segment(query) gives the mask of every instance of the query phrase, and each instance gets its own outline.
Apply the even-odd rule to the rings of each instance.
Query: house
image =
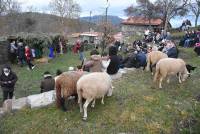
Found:
[[[121,29],[123,36],[127,37],[128,36],[137,34],[142,35],[146,29],[148,29],[152,31],[160,31],[163,27],[163,21],[160,19],[150,19],[150,23],[149,24],[149,19],[142,17],[129,17],[129,18],[123,21],[122,24],[122,29]]]
[[[73,34],[68,37],[70,37],[75,41],[79,39],[82,41],[87,41],[89,43],[99,44],[101,39],[102,39],[103,34],[99,32],[84,32],[82,33],[73,33]]]
[[[102,33],[98,32],[84,32],[80,34],[80,37],[82,41],[89,41],[87,42],[92,43],[99,44],[101,39],[103,35]]]

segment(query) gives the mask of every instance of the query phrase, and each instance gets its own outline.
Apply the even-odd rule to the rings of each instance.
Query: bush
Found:
[[[172,40],[180,40],[184,37],[185,33],[183,32],[175,32],[177,33],[172,33]]]
[[[59,43],[59,39],[61,36],[65,44],[66,40],[66,39],[60,35],[58,34],[52,34],[36,33],[38,34],[34,33],[20,33],[16,35],[14,35],[7,37],[8,41],[10,39],[18,39],[16,40],[22,39],[25,45],[27,45],[31,48],[34,48],[36,51],[36,58],[38,58],[42,57],[43,54],[45,49],[49,49],[48,48],[50,44],[55,44],[55,45]]]

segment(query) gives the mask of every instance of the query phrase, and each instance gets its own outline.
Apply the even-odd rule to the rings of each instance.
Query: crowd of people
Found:
[[[28,65],[28,69],[30,70],[34,69],[35,65],[32,64],[32,59],[36,58],[35,57],[35,49],[33,49],[29,48],[29,46],[24,44],[22,39],[17,40],[19,41],[13,40],[11,40],[9,46],[8,45],[9,49],[8,47],[9,58],[12,64],[16,63],[17,62],[22,67],[26,64]]]
[[[150,31],[146,30],[144,34],[144,39],[135,41],[127,47],[127,53],[125,57],[121,56],[117,51],[122,51],[125,45],[124,43],[120,43],[120,41],[111,42],[108,46],[107,51],[101,55],[97,46],[90,52],[90,57],[86,62],[84,52],[84,47],[87,42],[82,42],[79,40],[74,44],[73,51],[75,53],[79,53],[79,57],[83,65],[77,66],[77,70],[82,70],[90,72],[106,72],[114,79],[118,72],[120,68],[133,68],[131,67],[138,68],[142,67],[145,69],[147,62],[147,54],[152,51],[161,51],[166,54],[170,58],[178,58],[178,50],[176,45],[171,41],[171,37],[170,33],[163,30],[159,33],[154,34],[152,41],[149,46],[149,39],[152,35]],[[29,68],[33,70],[34,66],[31,62],[33,56],[34,58],[34,49],[30,49],[27,45],[24,44],[21,38],[16,44],[16,40],[12,40],[9,46],[9,50],[12,62],[15,62],[16,59],[18,59],[20,65],[23,66],[26,62]],[[16,74],[12,71],[10,67],[6,65],[3,67],[1,76],[0,77],[0,84],[3,90],[3,99],[13,98],[14,87],[17,80]],[[189,32],[185,35],[183,46],[186,47],[194,46],[194,43],[196,43],[195,47],[195,51],[200,55],[200,49],[199,36],[198,32],[192,31],[189,36],[193,38],[188,38]],[[49,71],[44,73],[44,78],[41,82],[40,89],[41,87],[41,93],[51,90],[54,90],[55,85],[55,81]],[[59,44],[60,48],[59,49],[62,54],[62,43]],[[50,51],[54,50],[52,47]],[[62,73],[61,71],[58,75]],[[193,43],[193,45],[189,44]],[[51,54],[52,57],[52,53]]]
[[[185,31],[185,35],[184,36],[180,41],[179,46],[185,47],[186,48],[190,47],[194,47],[197,42],[198,44],[200,37],[200,32],[198,32],[194,30],[190,31]]]
[[[183,21],[181,27],[180,25],[180,30],[184,31],[188,31],[189,29],[192,25],[190,20],[187,19]]]
[[[155,32],[153,32],[148,29],[147,28],[144,32],[144,40],[146,43],[153,42],[156,44],[157,44],[163,40],[171,40],[171,36],[170,32],[165,32],[167,31],[163,30],[160,32],[153,31]]]
[[[200,30],[197,31],[193,30],[191,31],[185,31],[185,33],[184,37],[180,40],[179,45],[180,46],[187,48],[192,47],[194,48],[194,50],[199,57],[200,55]]]

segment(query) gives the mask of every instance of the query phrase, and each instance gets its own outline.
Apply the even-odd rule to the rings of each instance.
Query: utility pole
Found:
[[[108,9],[109,5],[108,4],[108,0],[107,0],[106,11],[105,21],[104,32],[103,40],[102,45],[102,55],[104,52],[106,44],[107,32],[107,21],[108,17],[107,19],[108,15],[107,16],[108,12]]]
[[[91,32],[91,17],[92,11],[90,11],[90,15],[89,22],[89,32]]]

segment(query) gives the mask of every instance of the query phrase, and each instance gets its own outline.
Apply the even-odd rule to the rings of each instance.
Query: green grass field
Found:
[[[97,99],[97,103],[94,109],[88,107],[88,118],[87,122],[82,121],[77,102],[73,100],[68,101],[66,104],[68,111],[66,112],[56,109],[55,105],[39,109],[29,109],[29,108],[7,115],[2,119],[0,121],[0,133],[5,134],[13,133],[16,134],[38,134],[43,133],[47,134],[64,133],[83,133],[87,134],[94,133],[131,133],[136,134],[140,133],[144,134],[149,133],[160,133],[164,134],[181,133],[185,134],[190,133],[200,133],[200,103],[195,100],[195,98],[200,92],[199,82],[200,80],[199,58],[194,54],[192,49],[180,49],[181,53],[180,56],[186,60],[189,63],[198,67],[198,69],[193,72],[191,77],[185,82],[183,84],[179,84],[177,78],[172,79],[170,84],[163,83],[163,89],[152,88],[152,78],[150,72],[144,72],[139,69],[125,75],[119,80],[114,82],[115,88],[113,92],[113,96],[105,98],[105,103],[103,106]],[[39,92],[39,85],[42,78],[42,73],[47,70],[48,70],[55,74],[56,69],[59,68],[63,70],[67,70],[68,66],[80,64],[78,57],[71,54],[64,55],[66,56],[61,56],[47,65],[38,65],[36,69],[31,72],[14,66],[14,69],[17,73],[19,77],[16,90],[16,97],[23,96]]]

